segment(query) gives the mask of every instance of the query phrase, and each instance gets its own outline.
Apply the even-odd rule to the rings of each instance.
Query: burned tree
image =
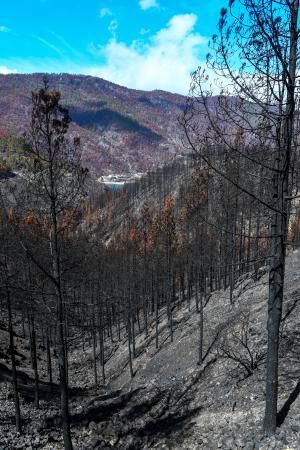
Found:
[[[67,304],[66,290],[64,284],[64,277],[70,264],[64,254],[66,247],[64,240],[74,225],[74,211],[82,195],[82,189],[86,172],[80,166],[80,143],[77,137],[72,142],[67,137],[68,128],[71,120],[68,111],[60,105],[60,92],[49,90],[47,81],[45,79],[43,88],[38,92],[32,94],[32,114],[31,127],[27,137],[28,144],[27,153],[33,162],[33,170],[28,181],[29,198],[34,201],[36,217],[39,222],[45,224],[43,228],[43,237],[49,243],[43,248],[48,249],[42,260],[35,252],[34,247],[26,247],[27,254],[43,273],[52,287],[52,295],[55,300],[56,307],[58,334],[58,360],[64,445],[66,449],[72,449],[69,419],[67,362],[66,347],[66,328],[65,324]]]
[[[252,210],[263,211],[268,228],[257,230],[257,239],[262,238],[268,240],[270,266],[268,312],[268,345],[266,369],[266,405],[264,427],[267,434],[274,434],[276,427],[277,407],[279,330],[282,311],[287,235],[291,201],[297,194],[293,188],[294,170],[297,155],[298,115],[297,111],[298,97],[297,87],[299,68],[299,33],[298,26],[299,0],[229,0],[229,9],[222,8],[218,32],[212,39],[211,52],[207,57],[206,68],[200,68],[193,74],[191,92],[183,122],[188,144],[203,166],[213,170],[216,175],[243,193],[245,199],[252,202]],[[254,232],[247,223],[249,239],[255,239]],[[239,170],[226,170],[227,160]]]

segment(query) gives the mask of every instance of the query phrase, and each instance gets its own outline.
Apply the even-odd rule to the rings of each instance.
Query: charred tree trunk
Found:
[[[32,314],[31,319],[31,337],[32,357],[32,365],[34,373],[35,385],[35,404],[36,408],[39,408],[39,378],[38,371],[37,356],[36,335],[35,328],[34,317]]]
[[[52,393],[53,390],[53,382],[52,369],[51,350],[51,345],[50,341],[49,330],[47,330],[47,341],[46,339],[47,347],[47,368],[49,379],[50,387]]]
[[[289,181],[292,149],[295,106],[295,96],[297,53],[298,41],[299,34],[298,29],[299,0],[294,0],[291,4],[291,10],[289,67],[288,74],[285,74],[289,80],[287,84],[287,103],[282,133],[284,146],[279,148],[278,152],[277,167],[277,173],[274,177],[274,186],[273,203],[276,209],[273,214],[272,231],[272,249],[269,280],[268,319],[267,326],[268,336],[266,383],[266,404],[264,422],[264,429],[267,434],[274,434],[277,426],[278,375],[279,332],[282,314],[283,296],[285,269],[286,245],[288,229],[288,219],[289,215],[288,200],[290,193],[290,185]]]
[[[21,419],[20,406],[18,388],[17,378],[16,363],[15,355],[14,336],[13,326],[12,319],[11,300],[9,288],[7,287],[6,291],[7,297],[8,324],[9,338],[9,344],[11,360],[12,374],[12,383],[14,399],[15,411],[16,430],[19,432],[21,431]]]

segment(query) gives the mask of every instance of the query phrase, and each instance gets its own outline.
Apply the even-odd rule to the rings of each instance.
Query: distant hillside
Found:
[[[51,74],[47,76],[49,80],[50,88],[58,89],[62,94],[62,104],[69,108],[73,122],[71,131],[81,136],[83,151],[83,163],[97,174],[144,171],[157,167],[164,161],[170,160],[176,155],[184,152],[181,142],[182,136],[182,131],[178,123],[178,118],[182,113],[187,99],[183,96],[161,91],[144,92],[125,88],[96,77],[64,74]],[[27,129],[30,121],[31,105],[31,92],[37,90],[42,87],[42,81],[45,74],[35,74],[29,75],[12,74],[8,75],[0,75],[0,131],[19,135]]]

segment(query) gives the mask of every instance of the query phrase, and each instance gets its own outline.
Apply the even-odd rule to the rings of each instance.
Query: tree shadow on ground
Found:
[[[300,381],[298,381],[298,382],[294,389],[289,396],[289,397],[280,410],[277,415],[277,426],[280,427],[283,423],[285,419],[289,412],[290,408],[300,394]]]
[[[30,396],[32,392],[34,397],[35,384],[35,380],[22,370],[18,368],[17,373],[17,378],[19,393]],[[59,394],[59,385],[55,383],[50,384],[48,381],[39,380],[40,398],[44,399],[50,396]],[[0,362],[0,383],[8,383],[6,382],[12,383],[12,372],[11,368]]]
[[[11,416],[7,416],[3,418],[1,418],[1,425],[5,425],[7,424],[11,425],[15,425],[16,421],[15,416],[13,415],[9,415]]]
[[[214,363],[215,358],[205,364],[190,380],[183,380],[175,385],[157,386],[150,389],[142,387],[124,393],[118,390],[100,395],[94,392],[80,413],[76,413],[71,416],[71,423],[76,427],[86,426],[93,422],[91,429],[95,439],[100,436],[95,448],[105,448],[110,446],[112,435],[115,440],[114,448],[119,449],[124,448],[125,443],[127,449],[135,449],[150,448],[161,440],[172,443],[181,441],[193,425],[192,419],[204,406],[195,405],[195,391],[199,388],[198,383],[208,368]],[[60,416],[54,416],[44,421],[45,428],[51,428],[60,425]],[[80,396],[84,393],[79,391]]]
[[[193,425],[192,418],[198,414],[203,409],[203,405],[199,406],[191,406],[195,396],[195,390],[199,388],[198,383],[210,365],[214,363],[215,358],[206,364],[190,381],[178,386],[176,389],[164,389],[166,390],[155,389],[156,393],[147,398],[141,400],[137,403],[133,404],[126,414],[126,420],[133,425],[123,431],[122,428],[118,430],[118,442],[123,449],[122,444],[130,438],[135,440],[129,450],[136,450],[144,448],[152,448],[152,446],[163,439],[172,446],[176,440],[176,445],[180,445],[182,438],[186,436]]]
[[[94,397],[86,406],[84,411],[80,413],[71,415],[70,422],[78,425],[93,421],[96,423],[107,421],[127,406],[127,405],[137,393],[140,389],[135,390],[121,395],[119,395],[119,390],[106,395]],[[46,428],[53,428],[61,426],[62,422],[60,414],[58,414],[45,418],[42,425]],[[92,405],[97,402],[101,403],[98,405]]]
[[[107,420],[107,418],[111,417],[112,415],[125,408],[127,405],[140,390],[141,389],[136,389],[132,391],[121,395],[116,397],[112,394],[108,396],[99,397],[99,398],[94,400],[101,401],[101,404],[96,406],[92,406],[82,413],[72,415],[71,420],[72,423],[80,423],[87,420],[96,422],[96,423]]]
[[[184,413],[178,411],[171,413],[164,417],[147,422],[145,425],[139,428],[131,429],[125,434],[120,433],[119,438],[123,440],[130,436],[134,438],[134,444],[131,448],[131,450],[138,450],[146,448],[151,448],[156,443],[164,440],[172,446],[176,443],[177,446],[181,444],[184,438],[193,426],[191,419],[194,416],[203,408],[198,407],[193,409],[188,410]]]
[[[167,388],[163,389],[156,388],[151,391],[142,390],[128,400],[123,408],[112,411],[112,415],[104,417],[105,425],[101,432],[101,437],[103,441],[108,443],[112,432],[116,439],[115,448],[120,449],[125,447],[129,450],[137,450],[145,448],[152,448],[153,445],[162,440],[179,442],[181,438],[187,434],[189,429],[193,426],[192,419],[203,407],[191,407],[189,398],[183,400],[182,396]],[[107,416],[107,410],[100,412]]]

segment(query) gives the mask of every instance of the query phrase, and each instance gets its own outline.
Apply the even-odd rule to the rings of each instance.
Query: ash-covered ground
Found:
[[[284,317],[281,333],[279,401],[279,426],[275,437],[269,439],[261,433],[264,410],[266,330],[268,284],[267,270],[262,268],[257,279],[251,273],[238,281],[234,293],[234,302],[230,305],[229,290],[215,292],[210,296],[204,311],[204,362],[198,366],[199,328],[199,316],[195,308],[195,301],[174,310],[174,341],[171,342],[165,309],[160,311],[159,336],[159,349],[155,348],[155,326],[153,321],[148,338],[143,332],[136,337],[136,357],[133,361],[135,376],[130,378],[126,337],[112,343],[107,338],[106,347],[106,384],[95,387],[92,350],[87,341],[84,349],[74,342],[69,354],[70,405],[73,443],[75,449],[195,449],[300,449],[300,253],[291,251],[287,260]],[[56,390],[51,394],[47,384],[46,363],[43,351],[39,352],[39,374],[45,384],[41,389],[41,409],[36,410],[32,401],[33,374],[30,365],[30,351],[20,332],[16,340],[18,367],[21,378],[21,408],[23,420],[23,432],[17,436],[13,423],[14,408],[9,381],[4,381],[9,370],[8,337],[6,330],[1,329],[0,344],[0,406],[0,449],[62,449],[59,413],[59,396]],[[232,356],[243,356],[243,348],[238,344],[243,332],[247,334],[247,344],[257,366],[251,376]]]

